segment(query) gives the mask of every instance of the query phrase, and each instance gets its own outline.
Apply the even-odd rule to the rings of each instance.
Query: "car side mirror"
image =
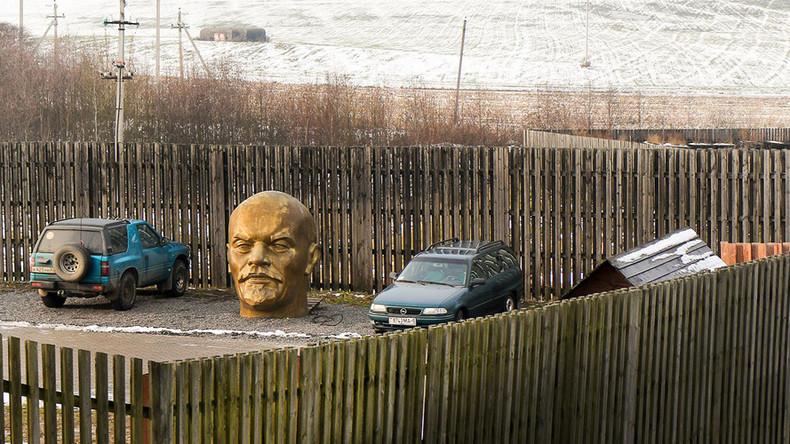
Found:
[[[473,287],[485,284],[486,283],[486,279],[482,278],[475,278],[473,279],[472,279],[469,286],[472,287]]]
[[[162,236],[160,244],[162,245],[166,245],[166,244],[170,243],[170,239],[164,236]]]
[[[398,273],[393,271],[394,272],[390,272],[389,275],[388,275],[391,280],[396,280],[398,276]]]

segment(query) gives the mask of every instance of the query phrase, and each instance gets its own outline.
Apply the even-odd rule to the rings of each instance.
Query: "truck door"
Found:
[[[167,256],[160,237],[151,227],[146,224],[138,224],[138,230],[142,251],[142,255],[143,269],[140,281],[141,285],[150,285],[161,281],[167,278],[166,274],[167,266],[166,262]]]

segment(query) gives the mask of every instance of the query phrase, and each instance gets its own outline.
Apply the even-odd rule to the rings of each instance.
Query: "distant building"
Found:
[[[267,42],[268,38],[266,32],[263,28],[206,28],[201,30],[198,40],[211,41],[253,42]]]
[[[712,251],[692,228],[687,228],[673,232],[653,241],[608,258],[600,264],[584,279],[563,295],[562,299],[566,299],[596,293],[669,280],[726,266],[725,262]]]

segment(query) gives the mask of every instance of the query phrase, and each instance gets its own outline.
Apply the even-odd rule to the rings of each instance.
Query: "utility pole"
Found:
[[[586,26],[585,49],[585,55],[581,67],[585,68],[590,67],[590,64],[588,56],[589,29],[589,0],[586,0]]]
[[[54,59],[57,64],[58,59],[57,54],[57,34],[58,18],[65,18],[65,15],[57,15],[57,6],[56,1],[53,5],[54,9],[54,15],[46,17],[54,19],[50,23],[42,36],[39,40],[34,49],[34,51],[37,51],[41,44],[42,44],[50,29],[54,28]]]
[[[186,28],[182,21],[181,14],[181,10],[179,7],[178,12],[178,20],[177,25],[172,25],[170,26],[178,29],[178,41],[179,61],[179,65],[180,79],[182,80],[184,79],[183,58],[182,35],[182,29]]]
[[[20,0],[19,3],[19,44],[21,45],[23,41],[24,32],[23,31],[23,1],[25,0]]]
[[[155,77],[156,83],[159,83],[160,75],[160,0],[156,0],[156,10],[155,29],[156,27],[155,36]]]
[[[193,49],[207,74],[209,78],[213,77],[188,30],[188,26],[182,22],[180,7],[178,13],[178,25],[171,25],[172,28],[177,28],[179,32],[179,61],[180,77],[183,81],[184,76],[183,61],[182,30],[185,33],[191,44]]]
[[[117,87],[116,102],[115,140],[116,152],[119,155],[124,143],[124,134],[123,130],[124,122],[123,105],[124,97],[123,84],[124,80],[131,80],[134,75],[125,72],[126,68],[124,58],[124,33],[126,25],[132,25],[139,26],[138,22],[125,21],[125,0],[119,0],[120,10],[119,20],[113,21],[104,20],[105,26],[109,24],[118,24],[119,38],[118,46],[119,58],[113,63],[118,72],[105,72],[101,73],[101,78],[116,80]]]
[[[53,15],[48,17],[53,19],[51,24],[54,28],[54,39],[53,54],[56,65],[58,60],[58,18],[65,18],[65,14],[58,15],[57,10],[57,3],[53,1]]]
[[[465,36],[467,21],[465,17],[463,24],[462,36],[460,52],[458,72],[455,99],[454,124],[458,124],[459,101],[459,97],[461,76],[461,72],[465,39]]]

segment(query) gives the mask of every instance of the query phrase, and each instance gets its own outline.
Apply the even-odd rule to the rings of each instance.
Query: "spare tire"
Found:
[[[85,247],[79,244],[65,244],[55,251],[53,259],[54,270],[58,277],[68,282],[76,282],[83,278],[88,272],[91,258],[90,253]]]

